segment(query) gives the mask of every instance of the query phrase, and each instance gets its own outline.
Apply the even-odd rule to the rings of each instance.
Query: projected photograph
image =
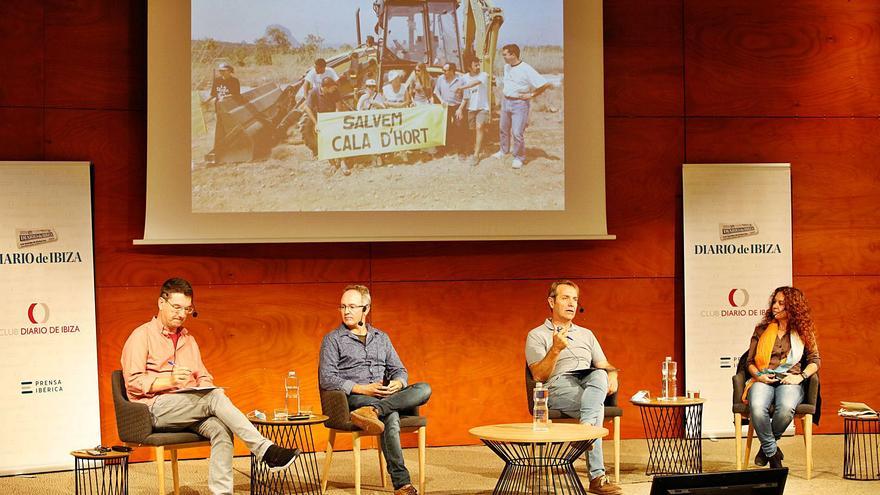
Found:
[[[564,125],[563,0],[332,0],[191,0],[191,162],[192,210],[196,213],[352,211],[536,211],[565,210]]]

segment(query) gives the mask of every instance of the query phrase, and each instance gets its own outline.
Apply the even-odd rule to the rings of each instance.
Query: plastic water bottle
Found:
[[[537,382],[533,394],[534,401],[533,412],[533,431],[545,431],[549,430],[549,408],[548,404],[549,390],[543,386],[543,382]]]
[[[300,409],[300,392],[298,376],[295,371],[288,371],[288,372],[285,378],[285,405],[290,415],[295,415],[299,413]],[[291,407],[295,405],[295,409]]]
[[[673,361],[671,357],[667,356],[661,365],[661,399],[667,400],[671,400],[675,398],[677,389],[677,362]]]

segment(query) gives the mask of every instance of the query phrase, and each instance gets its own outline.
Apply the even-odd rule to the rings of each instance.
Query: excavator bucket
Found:
[[[243,162],[266,159],[277,141],[276,127],[272,122],[282,91],[276,83],[267,83],[242,94],[239,98],[227,98],[217,104],[217,118],[213,159],[214,163]]]

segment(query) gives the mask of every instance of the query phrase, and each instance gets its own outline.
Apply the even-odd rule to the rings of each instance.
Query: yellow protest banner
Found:
[[[319,113],[317,126],[319,159],[329,159],[363,155],[368,155],[426,148],[445,145],[447,110],[445,106],[433,104],[408,108],[369,110],[362,111]]]

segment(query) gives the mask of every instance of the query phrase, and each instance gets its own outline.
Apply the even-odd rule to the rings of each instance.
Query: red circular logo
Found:
[[[28,309],[28,317],[31,323],[36,324],[40,324],[48,322],[50,312],[49,311],[49,307],[44,303],[37,303],[35,302],[30,305]]]

